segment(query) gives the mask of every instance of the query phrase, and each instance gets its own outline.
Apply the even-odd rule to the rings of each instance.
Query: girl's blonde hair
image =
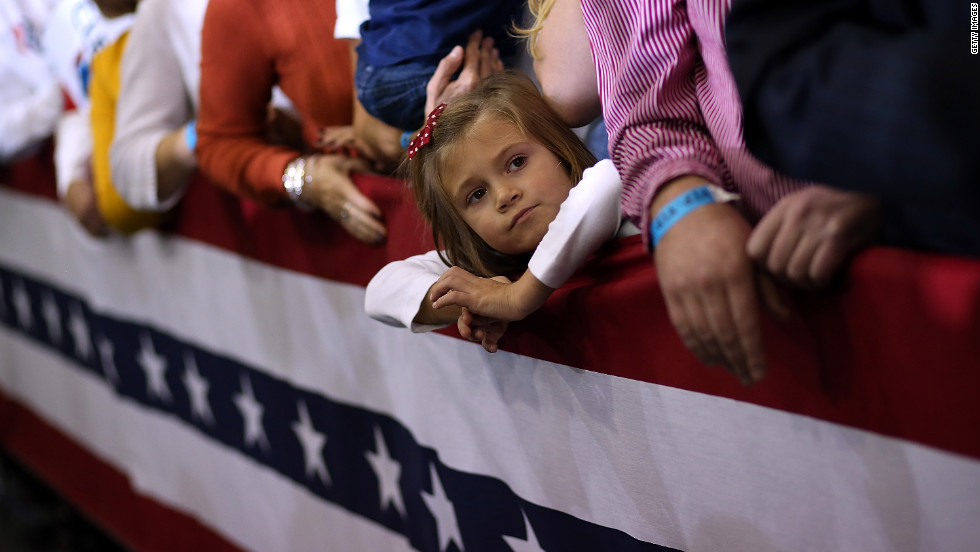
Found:
[[[488,77],[474,90],[453,100],[444,110],[432,130],[430,142],[418,150],[414,158],[403,163],[403,172],[410,184],[418,207],[432,230],[434,244],[444,261],[482,276],[509,275],[518,273],[526,268],[530,253],[522,255],[508,255],[495,251],[463,221],[443,184],[444,170],[457,159],[458,146],[481,123],[493,119],[513,124],[523,135],[543,145],[559,159],[572,187],[580,181],[584,170],[595,163],[595,157],[574,133],[547,104],[534,84],[525,75],[515,72],[502,72]]]
[[[545,20],[549,15],[555,0],[528,0],[528,26],[522,27],[515,24],[512,30],[513,35],[526,40],[528,51],[535,60],[539,57],[536,44],[538,36],[542,29]]]

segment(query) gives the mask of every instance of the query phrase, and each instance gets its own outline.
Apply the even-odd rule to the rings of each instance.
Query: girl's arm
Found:
[[[514,284],[503,284],[489,279],[476,277],[459,268],[454,268],[446,272],[432,288],[430,296],[436,309],[454,305],[466,307],[476,314],[501,320],[520,320],[539,308],[554,289],[562,286],[567,280],[602,244],[616,235],[620,224],[620,207],[621,181],[612,161],[604,160],[584,172],[582,181],[570,191],[568,198],[563,202],[558,214],[531,258],[528,269]]]
[[[568,197],[562,204],[558,214],[529,261],[527,275],[533,276],[543,284],[551,288],[561,287],[574,272],[607,241],[615,236],[621,223],[621,207],[622,182],[613,162],[607,159],[599,162],[584,172],[581,182],[570,190]]]
[[[426,332],[446,326],[456,321],[462,310],[458,307],[451,307],[435,310],[428,298],[430,288],[449,267],[440,259],[437,251],[433,250],[427,253],[387,264],[372,279],[366,288],[365,309],[368,315],[376,320],[392,326],[409,328],[413,333]]]

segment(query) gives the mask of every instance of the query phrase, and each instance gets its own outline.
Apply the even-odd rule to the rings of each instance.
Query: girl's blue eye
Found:
[[[467,204],[472,204],[477,202],[485,196],[488,191],[484,188],[480,188],[475,190],[468,196],[467,200]]]
[[[510,162],[508,166],[508,172],[518,170],[524,166],[527,162],[527,156],[520,155],[513,158]]]

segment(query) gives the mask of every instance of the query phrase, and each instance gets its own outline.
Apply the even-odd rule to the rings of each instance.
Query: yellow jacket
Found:
[[[132,209],[118,194],[112,183],[109,156],[111,143],[114,135],[115,109],[120,87],[120,74],[122,59],[128,39],[127,31],[113,43],[105,47],[94,56],[91,66],[92,79],[90,84],[91,124],[93,139],[92,162],[92,174],[99,210],[106,223],[120,232],[130,233],[159,224],[164,218],[164,214]]]

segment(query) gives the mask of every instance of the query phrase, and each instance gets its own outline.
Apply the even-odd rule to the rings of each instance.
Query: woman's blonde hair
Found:
[[[417,205],[432,231],[434,244],[444,261],[482,276],[509,275],[525,270],[530,255],[508,255],[495,251],[463,221],[443,184],[443,175],[446,168],[457,159],[458,145],[481,123],[493,119],[513,124],[523,135],[543,145],[559,159],[572,187],[580,181],[584,170],[595,163],[595,157],[575,134],[547,104],[534,84],[525,75],[515,72],[502,72],[488,77],[474,90],[453,100],[444,110],[432,130],[430,142],[418,150],[414,158],[403,163],[403,174],[410,183]]]
[[[525,39],[528,51],[535,60],[539,57],[536,44],[538,36],[542,29],[545,20],[549,15],[555,0],[528,0],[528,26],[522,27],[515,24],[512,30],[512,34],[517,37]]]

